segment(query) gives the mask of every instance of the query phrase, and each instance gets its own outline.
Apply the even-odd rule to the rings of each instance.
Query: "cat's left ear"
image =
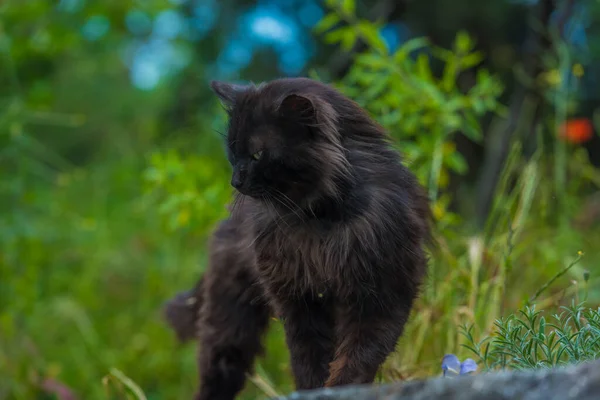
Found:
[[[238,95],[246,90],[248,86],[234,84],[221,81],[211,81],[210,86],[213,91],[219,99],[225,106],[229,107],[233,106]]]
[[[316,118],[316,111],[313,103],[309,98],[295,94],[291,94],[284,98],[280,105],[279,110],[280,115],[285,116],[283,117],[296,119],[301,122],[310,123],[315,122]]]

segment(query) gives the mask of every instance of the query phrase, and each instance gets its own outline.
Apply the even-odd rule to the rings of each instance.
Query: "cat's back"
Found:
[[[400,154],[391,144],[388,140],[374,140],[368,143],[358,142],[350,147],[349,154],[350,159],[358,178],[358,189],[368,194],[368,205],[364,210],[369,216],[369,220],[377,225],[381,223],[385,226],[392,224],[399,228],[406,227],[414,230],[414,236],[426,235],[429,217],[429,200],[426,193],[414,174],[402,161]],[[420,230],[414,225],[423,225]]]

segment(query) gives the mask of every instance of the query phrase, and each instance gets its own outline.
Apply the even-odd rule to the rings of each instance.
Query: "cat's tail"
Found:
[[[203,295],[202,291],[203,283],[203,278],[200,278],[195,287],[192,289],[185,291],[179,293],[170,300],[165,303],[163,310],[163,316],[167,322],[175,332],[180,342],[186,342],[197,337],[198,331],[198,319],[199,311],[203,301]]]

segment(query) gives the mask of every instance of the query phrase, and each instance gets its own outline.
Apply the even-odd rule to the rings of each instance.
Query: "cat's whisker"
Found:
[[[276,198],[267,194],[264,198],[267,200],[272,210],[276,215],[277,216],[274,220],[278,226],[279,228],[279,221],[283,222],[289,229],[289,225],[282,215],[278,212],[277,207],[273,204],[272,199],[278,200]]]
[[[306,223],[306,215],[304,211],[295,202],[282,192],[275,188],[273,188],[276,194],[272,197],[289,210],[293,213],[299,218],[301,222]]]
[[[221,137],[226,138],[227,136],[226,134],[218,130],[213,128],[213,131],[221,136]]]
[[[246,196],[241,195],[236,193],[233,200],[231,204],[231,213],[233,214],[238,212],[238,210],[242,209],[245,201]]]

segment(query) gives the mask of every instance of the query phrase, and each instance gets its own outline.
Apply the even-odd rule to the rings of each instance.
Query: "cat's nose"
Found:
[[[232,177],[231,184],[235,189],[239,189],[241,188],[243,183],[242,179],[240,179],[239,175],[235,175]]]
[[[233,175],[232,174],[231,184],[235,189],[239,189],[243,186],[244,180],[244,175],[243,170],[239,169],[235,169]]]

